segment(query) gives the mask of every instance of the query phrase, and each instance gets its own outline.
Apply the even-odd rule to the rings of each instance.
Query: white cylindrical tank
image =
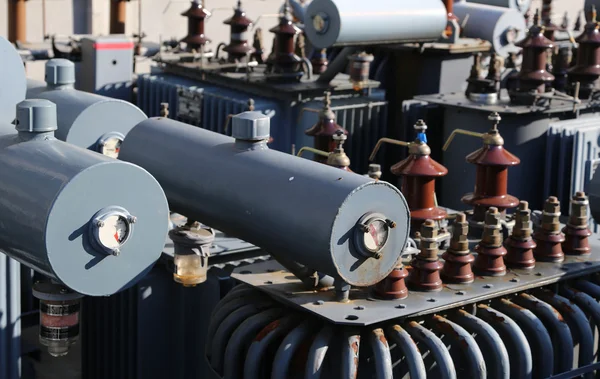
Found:
[[[506,57],[511,53],[519,50],[515,43],[525,38],[526,32],[526,24],[523,15],[516,10],[502,7],[472,3],[463,1],[454,4],[454,14],[460,19],[460,23],[464,24],[463,35],[470,38],[478,38],[486,40],[492,43],[493,49],[499,56]]]
[[[441,0],[373,0],[369,1],[357,0],[319,0],[313,2],[307,7],[305,15],[305,33],[312,45],[318,48],[325,48],[335,45],[356,45],[406,42],[417,41],[433,41],[439,38],[446,27],[447,21],[447,11]]]

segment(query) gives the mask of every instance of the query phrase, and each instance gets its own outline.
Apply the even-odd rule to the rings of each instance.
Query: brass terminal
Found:
[[[454,129],[448,138],[442,149],[444,151],[446,151],[456,135],[459,134],[470,136],[474,137],[483,138],[484,134],[463,129]]]
[[[326,157],[329,157],[330,153],[310,147],[306,147],[306,146],[300,149],[297,154],[298,158],[299,156],[300,158],[305,151],[311,152],[314,154]]]
[[[384,137],[379,140],[378,141],[376,145],[369,158],[369,161],[374,161],[376,155],[382,144],[385,143],[393,144],[408,147],[414,142],[407,142]]]

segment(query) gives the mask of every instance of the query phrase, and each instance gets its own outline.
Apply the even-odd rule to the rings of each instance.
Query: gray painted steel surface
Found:
[[[490,5],[501,7],[516,9],[524,15],[531,6],[532,0],[470,0],[467,2],[476,3]],[[464,2],[465,0],[460,1]]]
[[[165,190],[172,210],[207,224],[217,229],[261,247],[274,254],[280,254],[326,274],[341,278],[351,284],[364,286],[373,284],[384,278],[395,266],[407,239],[409,218],[407,205],[401,193],[387,182],[376,183],[359,175],[268,149],[264,143],[251,144],[168,119],[148,119],[135,127],[128,135],[121,148],[120,158],[144,167],[155,176]],[[397,223],[397,227],[390,230],[390,238],[384,248],[382,259],[366,258],[355,251],[352,241],[355,224],[367,212],[379,212]]]
[[[462,31],[465,37],[483,39],[491,42],[494,51],[502,57],[506,57],[512,52],[517,52],[521,49],[516,47],[514,43],[525,38],[526,28],[525,18],[518,10],[481,4],[474,4],[466,2],[459,2],[454,5],[454,13],[461,21],[466,21]]]
[[[9,123],[13,121],[15,117],[15,107],[17,103],[25,99],[25,92],[27,87],[26,82],[26,76],[24,64],[19,54],[10,42],[7,41],[4,37],[0,37],[0,62],[2,62],[2,68],[0,71],[0,123]]]
[[[21,378],[21,305],[20,264],[14,260],[0,253],[0,378],[5,379],[17,379]]]
[[[305,28],[306,36],[315,48],[325,48],[335,45],[349,45],[409,41],[437,40],[445,29],[447,22],[447,14],[444,4],[439,0],[374,0],[370,1],[354,0],[321,0],[312,2],[306,9],[305,16]]]
[[[49,100],[56,104],[58,115],[58,129],[54,135],[58,139],[83,148],[100,151],[100,140],[110,137],[116,137],[122,140],[134,126],[148,117],[136,106],[128,102],[82,91],[75,90],[72,86],[74,75],[74,66],[72,62],[62,59],[52,59],[46,65],[47,85],[39,81],[27,80],[27,99],[36,98]],[[51,73],[60,74],[52,77]]]
[[[3,179],[0,183],[0,249],[9,256],[83,294],[99,296],[112,294],[134,283],[149,270],[161,254],[168,227],[168,207],[164,193],[154,178],[144,170],[134,165],[116,160],[67,144],[52,137],[52,133],[22,133],[0,137],[0,171]],[[92,245],[92,218],[100,211],[114,206],[122,207],[137,218],[135,225],[130,227],[127,240],[121,247],[119,256],[108,255]],[[18,112],[19,125],[23,128],[50,130],[50,121],[33,118],[47,111],[44,107],[51,102],[26,100],[18,111],[28,115],[29,120]]]

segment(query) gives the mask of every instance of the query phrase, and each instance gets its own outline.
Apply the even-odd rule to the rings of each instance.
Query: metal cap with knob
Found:
[[[56,105],[48,100],[34,99],[29,100],[25,100],[17,104],[17,117],[16,130],[21,133],[47,133],[57,131],[57,120]]]
[[[247,111],[234,116],[232,119],[232,137],[237,140],[248,141],[256,141],[254,142],[268,140],[270,135],[270,117],[260,112],[251,111]]]
[[[47,62],[45,68],[45,81],[48,86],[72,86],[75,82],[75,67],[74,63],[66,59],[58,58],[57,59],[53,59]]]

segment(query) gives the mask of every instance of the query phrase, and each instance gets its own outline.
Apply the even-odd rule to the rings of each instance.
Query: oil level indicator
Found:
[[[97,246],[105,252],[116,256],[120,254],[121,247],[125,244],[131,235],[133,224],[137,220],[125,210],[119,207],[113,207],[99,212],[93,219],[92,224],[92,234]]]

